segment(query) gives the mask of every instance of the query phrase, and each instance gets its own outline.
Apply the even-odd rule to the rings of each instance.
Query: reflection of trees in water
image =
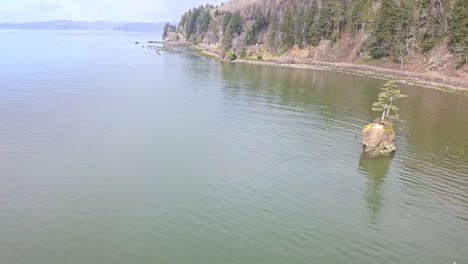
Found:
[[[365,194],[364,194],[370,216],[373,223],[377,223],[378,217],[384,205],[385,199],[384,195],[383,186],[384,180],[388,173],[389,168],[392,161],[392,157],[381,157],[374,159],[369,158],[363,155],[359,162],[359,170],[365,174],[368,179],[367,188]]]
[[[467,219],[468,197],[466,193],[468,186],[468,155],[461,155],[464,149],[468,149],[468,97],[461,96],[428,89],[409,89],[411,104],[403,104],[400,113],[408,121],[400,124],[408,145],[408,150],[400,149],[399,152],[402,156],[401,163],[402,169],[399,176],[404,192],[408,194],[410,199],[415,199],[411,202],[427,206],[436,203],[440,205],[437,210],[444,214],[449,214],[459,218]],[[444,208],[451,208],[443,213]]]
[[[370,106],[379,92],[376,88],[382,86],[382,81],[370,78],[334,72],[284,68],[258,65],[224,63],[222,73],[224,81],[228,84],[224,86],[225,90],[235,95],[243,94],[247,96],[259,97],[277,105],[299,106],[304,109],[318,110],[323,117],[325,122],[332,119],[347,121],[351,119],[374,119],[375,115],[370,110]],[[359,122],[355,125],[361,126]]]
[[[397,154],[394,165],[398,166],[399,178],[403,187],[402,191],[413,197],[428,197],[430,203],[443,201],[460,212],[468,206],[466,191],[468,184],[468,98],[425,88],[412,88],[402,85],[402,92],[410,95],[401,105],[401,122],[396,123],[397,141]],[[230,97],[254,97],[276,108],[287,106],[288,111],[300,111],[312,119],[319,119],[318,122],[325,127],[352,134],[351,138],[356,130],[360,130],[360,126],[377,117],[370,110],[371,103],[375,100],[383,81],[364,77],[324,71],[319,71],[227,63],[222,65],[221,73],[224,84],[223,89],[224,95]],[[362,160],[360,168],[368,175],[369,181],[366,199],[370,211],[376,218],[383,203],[383,194],[381,190],[385,173],[380,175],[368,167],[381,166],[382,172],[385,166],[389,166],[390,160],[384,161],[374,160],[370,161]],[[459,159],[456,155],[458,149],[465,149],[465,155]],[[447,154],[445,146],[451,147]],[[466,216],[466,212],[458,215]],[[372,161],[375,165],[367,164]]]
[[[442,92],[430,89],[409,89],[403,85],[404,92],[409,94],[409,98],[405,99],[405,103],[401,104],[400,114],[405,122],[401,123],[401,127],[407,135],[408,141],[415,151],[426,153],[426,155],[435,154],[437,155],[446,153],[439,152],[434,153],[434,150],[442,150],[445,152],[445,145],[457,149],[468,148],[468,118],[468,97]]]
[[[428,89],[406,89],[410,95],[408,99],[409,104],[403,104],[400,113],[406,122],[400,123],[402,134],[406,140],[407,148],[399,148],[398,153],[402,157],[400,162],[402,169],[399,176],[404,192],[408,194],[413,203],[429,206],[435,203],[440,204],[437,209],[440,213],[452,215],[459,218],[467,218],[468,198],[466,192],[468,185],[468,156],[462,155],[463,149],[468,148],[468,97],[461,96]],[[445,208],[451,209],[444,213]]]
[[[314,106],[327,118],[333,117],[345,120],[348,118],[371,121],[379,116],[369,110],[378,93],[383,81],[365,77],[333,72],[285,68],[256,65],[223,63],[222,72],[223,80],[239,82],[243,85],[232,84],[229,88],[242,90],[247,95],[258,96],[263,95],[268,101],[286,105],[293,105]],[[401,122],[397,125],[397,133],[401,133],[410,144],[413,149],[427,156],[433,153],[435,148],[445,151],[445,146],[449,146],[455,149],[465,149],[468,153],[468,97],[460,96],[431,89],[417,88],[411,88],[401,84],[402,92],[409,95],[400,105]],[[465,154],[465,160],[468,165],[468,154]]]
[[[468,201],[465,190],[468,186],[468,109],[468,98],[431,89],[412,88],[401,84],[402,92],[409,95],[401,105],[401,122],[396,123],[397,141],[397,149],[396,165],[401,166],[399,177],[406,188],[402,190],[412,196],[431,193],[432,199],[442,200],[448,203],[455,199],[468,207]],[[282,68],[242,64],[224,64],[221,71],[223,80],[231,85],[222,87],[226,96],[249,96],[263,99],[276,107],[280,105],[294,106],[290,110],[298,109],[318,118],[320,123],[338,129],[356,129],[377,116],[369,110],[378,93],[383,81],[364,77],[332,72]],[[370,189],[378,190],[378,181],[372,180]],[[462,149],[466,149],[464,156],[458,157]],[[373,204],[374,211],[378,211],[378,204]],[[372,179],[378,179],[378,174],[374,173]],[[371,161],[378,164],[384,161]],[[447,152],[446,146],[450,147]]]

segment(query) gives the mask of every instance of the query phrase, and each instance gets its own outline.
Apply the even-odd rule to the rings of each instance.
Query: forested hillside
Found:
[[[286,55],[307,57],[324,60],[366,63],[376,63],[386,62],[400,65],[404,69],[406,64],[413,65],[413,70],[446,71],[453,74],[461,68],[465,68],[468,61],[468,0],[234,0],[220,6],[207,5],[194,8],[183,14],[177,29],[181,41],[208,44],[226,52],[230,51],[242,57],[256,54],[274,56]],[[417,63],[425,65],[423,70],[415,67]],[[262,47],[256,49],[250,47]]]

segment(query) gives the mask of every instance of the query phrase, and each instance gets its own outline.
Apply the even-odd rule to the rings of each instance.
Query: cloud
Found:
[[[60,3],[56,0],[37,0],[26,5],[26,8],[33,9],[35,9],[41,11],[55,10],[61,8],[61,7]]]

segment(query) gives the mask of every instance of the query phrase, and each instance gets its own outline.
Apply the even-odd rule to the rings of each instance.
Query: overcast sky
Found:
[[[123,21],[156,22],[170,21],[173,22],[178,21],[183,12],[194,6],[209,3],[214,5],[219,4],[224,1],[214,0],[0,0],[0,22],[25,22],[55,20],[65,19],[68,20],[80,20],[87,21],[106,20],[118,22]]]

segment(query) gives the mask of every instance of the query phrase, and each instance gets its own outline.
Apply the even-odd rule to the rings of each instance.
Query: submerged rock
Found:
[[[384,121],[379,118],[373,122],[363,127],[362,133],[363,137],[363,147],[364,153],[369,155],[371,157],[376,157],[385,155],[389,155],[393,154],[396,150],[394,143],[395,137],[395,133],[392,127],[391,123]]]

